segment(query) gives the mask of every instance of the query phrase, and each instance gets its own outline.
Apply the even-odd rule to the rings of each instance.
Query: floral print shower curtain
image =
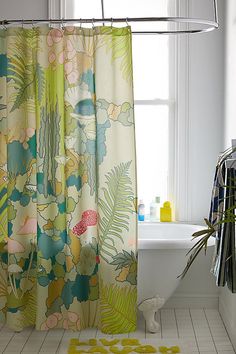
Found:
[[[121,333],[136,330],[136,292],[137,272],[136,249],[136,176],[132,79],[131,34],[130,27],[116,28],[103,26],[91,28],[67,27],[60,29],[43,26],[31,28],[10,28],[0,31],[0,253],[0,321],[17,330],[33,325],[40,330],[59,328],[78,330],[88,327],[99,326],[104,333]]]

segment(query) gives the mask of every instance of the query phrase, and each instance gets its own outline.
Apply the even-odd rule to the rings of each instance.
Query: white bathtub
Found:
[[[202,230],[204,226],[176,223],[139,223],[138,229],[139,233],[138,242],[138,246],[139,250],[138,255],[138,303],[147,298],[153,297],[154,295],[158,294],[168,300],[177,288],[180,281],[182,280],[176,278],[182,273],[187,261],[186,253],[199,239],[192,241],[192,234],[198,230]],[[212,236],[208,243],[208,247],[215,245],[215,240]]]

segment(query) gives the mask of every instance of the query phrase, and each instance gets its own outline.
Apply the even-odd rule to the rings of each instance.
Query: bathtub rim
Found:
[[[203,230],[206,226],[193,223],[181,222],[173,222],[169,223],[157,222],[150,222],[138,222],[138,250],[178,250],[189,250],[200,238],[193,240],[190,234],[190,238],[181,238],[181,237],[173,239],[161,238],[156,239],[152,237],[148,237],[142,238],[141,233],[143,228],[152,227],[153,229],[156,225],[159,226],[172,225],[189,226],[196,227],[196,231]],[[207,248],[215,245],[215,237],[210,237]]]

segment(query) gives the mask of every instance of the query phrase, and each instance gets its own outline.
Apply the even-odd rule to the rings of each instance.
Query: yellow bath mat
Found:
[[[68,354],[82,354],[86,353],[97,354],[110,354],[108,353],[117,354],[125,354],[134,353],[138,354],[155,353],[159,353],[170,354],[181,353],[181,350],[179,346],[171,346],[169,347],[165,346],[161,346],[150,344],[146,339],[144,344],[141,339],[130,338],[108,339],[104,338],[94,339],[95,338],[82,340],[72,338],[69,345]]]

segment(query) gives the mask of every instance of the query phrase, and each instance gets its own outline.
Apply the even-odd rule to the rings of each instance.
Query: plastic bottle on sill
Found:
[[[150,205],[150,221],[159,221],[160,219],[160,197],[158,196],[154,198],[156,199],[152,201]]]
[[[138,221],[145,221],[145,205],[143,201],[144,200],[140,200],[139,202],[138,209]]]

